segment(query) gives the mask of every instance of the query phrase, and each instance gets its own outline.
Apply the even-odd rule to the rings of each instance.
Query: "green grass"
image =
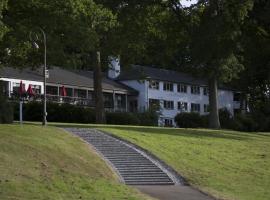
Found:
[[[171,166],[187,179],[189,183],[203,191],[208,193],[218,198],[244,200],[270,200],[270,134],[250,133],[243,133],[232,131],[198,130],[184,129],[177,129],[142,127],[119,127],[98,127],[102,130],[105,130],[132,142],[150,151]]]
[[[95,152],[85,143],[78,138],[64,131],[54,127],[45,127],[30,125],[21,126],[17,125],[0,125],[0,199],[3,200],[64,200],[85,199],[89,200],[122,199],[150,199],[143,195],[136,190],[119,183],[116,176],[103,160],[101,160]]]

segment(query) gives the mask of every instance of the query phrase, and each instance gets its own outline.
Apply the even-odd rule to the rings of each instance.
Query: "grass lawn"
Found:
[[[73,200],[77,199],[98,200],[113,199],[111,200],[126,199],[151,199],[125,185],[118,183],[116,176],[106,164],[91,150],[89,146],[76,137],[69,134],[55,127],[48,127],[44,128],[40,126],[28,125],[21,126],[17,125],[0,125],[0,200],[42,200]]]
[[[231,131],[198,130],[184,129],[152,128],[148,127],[104,127],[100,130],[104,130],[126,139],[150,151],[171,166],[187,179],[192,185],[218,198],[244,200],[270,200],[270,134],[248,133],[243,133]]]
[[[171,166],[187,179],[189,183],[201,190],[220,198],[235,200],[270,200],[270,133],[247,133],[231,131],[218,131],[202,129],[193,130],[189,129],[156,128],[150,127],[121,126],[89,125],[77,125],[75,126],[90,127],[95,127],[112,133],[128,140],[150,151]],[[53,124],[57,126],[62,124]]]

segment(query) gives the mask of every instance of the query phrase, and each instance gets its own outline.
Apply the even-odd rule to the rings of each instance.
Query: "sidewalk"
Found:
[[[189,186],[136,186],[136,188],[140,190],[140,191],[153,197],[162,200],[214,200],[214,199],[194,189]]]

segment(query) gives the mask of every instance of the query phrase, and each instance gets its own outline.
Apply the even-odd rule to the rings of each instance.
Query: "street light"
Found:
[[[46,34],[44,30],[40,28],[36,29],[41,33],[43,37],[44,49],[44,59],[43,76],[43,85],[44,89],[43,104],[43,118],[42,125],[44,125],[44,127],[47,123],[47,118],[46,120],[47,115],[46,106],[46,86],[47,66],[46,68],[47,62],[47,49],[46,38]],[[38,34],[35,32],[30,32],[30,39],[32,42],[33,46],[35,49],[39,49],[39,44],[38,46],[37,42],[39,39]]]

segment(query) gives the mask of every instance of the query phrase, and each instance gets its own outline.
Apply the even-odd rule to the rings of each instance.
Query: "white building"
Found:
[[[208,113],[209,100],[208,93],[207,81],[192,76],[184,73],[180,73],[175,71],[142,66],[132,65],[128,70],[121,72],[117,80],[126,85],[138,91],[139,93],[137,97],[133,99],[129,99],[129,107],[136,107],[140,111],[146,110],[154,106],[158,107],[160,110],[160,114],[159,125],[164,126],[175,126],[174,117],[180,112],[198,112],[203,115]],[[218,102],[219,108],[227,108],[231,113],[233,115],[235,111],[239,109],[239,100],[236,99],[235,92],[231,89],[223,87],[219,87],[218,92]]]
[[[149,67],[133,65],[127,70],[121,71],[119,63],[116,59],[110,67],[108,73],[108,78],[104,77],[102,83],[105,110],[113,112],[141,112],[153,107],[160,109],[159,126],[175,126],[174,117],[181,112],[198,112],[203,115],[208,113],[208,104],[209,106],[207,81],[194,77],[190,75],[169,70],[160,69]],[[59,103],[69,103],[80,106],[94,107],[93,82],[93,73],[90,71],[78,71],[62,69],[58,67],[52,67],[49,71],[49,76],[46,89],[48,100]],[[18,93],[21,80],[27,89],[31,85],[36,95],[30,100],[35,100],[40,101],[44,92],[43,83],[43,76],[41,70],[33,71],[29,69],[20,70],[8,67],[0,68],[0,80],[3,86],[2,90],[12,99],[18,99]],[[227,108],[233,116],[235,111],[238,111],[240,106],[238,97],[239,95],[231,89],[223,87],[219,87],[218,94],[219,108]],[[67,94],[63,97],[63,86]]]

